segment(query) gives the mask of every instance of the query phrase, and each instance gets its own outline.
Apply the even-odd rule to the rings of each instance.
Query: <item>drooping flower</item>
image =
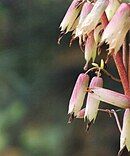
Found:
[[[126,150],[127,149],[129,153],[130,149],[130,109],[126,109],[124,115],[123,121],[123,125],[120,138],[120,150],[118,155],[121,156],[125,149]]]
[[[93,7],[93,4],[88,2],[85,2],[82,8],[81,13],[79,17],[79,21],[77,26],[74,32],[75,35],[76,33],[80,27],[80,26],[88,14],[89,14]],[[79,37],[79,43],[81,50],[83,45],[84,45],[84,40],[85,42],[86,35],[77,36]],[[76,37],[74,34],[75,38],[76,38]]]
[[[110,50],[114,50],[115,53],[118,52],[123,43],[124,40],[127,33],[130,28],[130,4],[122,3],[111,20],[104,31],[102,36],[101,43],[105,42],[104,41],[108,44],[109,44],[109,48]]]
[[[85,2],[82,8],[81,14],[80,14],[78,26],[80,26],[88,14],[89,14],[93,7],[93,4],[88,2]]]
[[[98,48],[98,44],[100,41],[101,37],[101,33],[100,33],[102,29],[102,25],[97,26],[95,29],[93,29],[95,30],[90,33],[89,34],[86,40],[85,41],[85,50],[84,54],[86,62],[84,69],[86,70],[88,66],[89,61],[92,59],[92,62],[94,62],[97,54]]]
[[[78,26],[78,28],[76,32],[76,36],[80,36],[84,34],[87,34],[88,35],[91,31],[95,29],[95,28],[98,24],[102,15],[104,12],[108,4],[109,0],[97,0],[94,5],[94,6],[91,11],[86,17],[82,23],[82,24]]]
[[[108,6],[105,11],[108,19],[110,21],[117,10],[120,5],[120,4],[119,0],[109,0],[109,2]]]
[[[76,30],[76,32],[80,31],[78,30],[81,26],[84,20],[88,14],[89,14],[93,7],[93,4],[88,2],[85,2],[82,8],[82,10],[80,15],[78,24]],[[82,36],[82,35],[81,34],[81,36]],[[79,37],[80,37],[80,36],[79,35]]]
[[[75,117],[81,108],[83,104],[86,93],[86,88],[88,87],[89,77],[87,74],[83,73],[81,73],[78,77],[72,93],[71,98],[69,102],[69,107],[68,114],[73,115]]]
[[[94,38],[94,32],[92,31],[88,36],[85,42],[85,50],[84,57],[85,55],[86,64],[86,66],[92,57],[92,59],[93,63],[96,57],[97,46],[95,41]]]
[[[88,130],[91,124],[94,123],[95,120],[98,112],[98,108],[99,106],[100,100],[99,100],[95,98],[94,99],[91,93],[88,93],[86,104],[84,119],[85,119],[87,118],[88,122],[87,129]],[[98,87],[102,87],[103,85],[103,79],[97,76],[95,77],[93,77],[90,83],[89,88]]]
[[[79,19],[79,15],[81,11],[83,4],[84,0],[73,0],[73,1],[67,11],[65,16],[62,21],[60,25],[61,30],[61,34],[59,38],[59,43],[60,41],[60,40],[64,34],[66,34],[68,32],[73,31],[76,27],[78,23]]]
[[[99,87],[95,87],[91,88],[92,93],[89,94],[92,94],[95,99],[96,97],[96,99],[110,104],[121,108],[126,108],[124,109],[129,108],[130,108],[130,98],[127,96],[123,94],[107,89]]]

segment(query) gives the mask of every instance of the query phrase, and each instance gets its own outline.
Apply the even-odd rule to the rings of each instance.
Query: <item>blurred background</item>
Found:
[[[76,120],[71,124],[67,124],[68,117],[67,112],[68,104],[71,93],[77,77],[79,73],[83,72],[83,67],[85,63],[83,55],[78,46],[78,42],[76,40],[70,49],[68,46],[70,34],[64,37],[59,46],[57,43],[59,32],[59,25],[71,1],[67,0],[0,0],[0,156],[86,156],[114,156],[117,154],[119,147],[119,134],[114,117],[110,118],[108,114],[99,112],[96,122],[91,128],[89,133],[85,134],[85,128],[86,124],[81,120]],[[111,81],[108,77],[103,75],[105,87],[120,91],[122,87],[117,82]],[[117,76],[117,72],[111,59],[107,68],[107,70]],[[101,108],[114,108],[105,104],[101,104]],[[122,120],[122,112],[119,112],[120,120]],[[90,74],[91,78],[94,74]]]

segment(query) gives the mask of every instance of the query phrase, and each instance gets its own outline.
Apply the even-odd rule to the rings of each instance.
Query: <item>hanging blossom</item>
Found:
[[[130,80],[128,80],[128,71],[124,68],[124,53],[123,49],[127,48],[121,48],[127,34],[130,29],[130,3],[127,2],[127,0],[122,2],[119,0],[97,0],[93,2],[89,2],[85,0],[73,0],[60,26],[61,30],[61,34],[59,40],[60,41],[61,37],[68,32],[72,32],[72,37],[71,41],[78,39],[80,48],[84,53],[84,58],[86,62],[84,70],[86,71],[78,76],[78,77],[71,96],[69,103],[68,114],[70,115],[69,124],[74,118],[78,118],[86,120],[87,118],[87,131],[91,124],[95,121],[97,117],[98,111],[101,111],[100,106],[100,101],[104,102],[111,105],[111,106],[115,106],[125,110],[123,122],[123,127],[120,126],[117,116],[115,117],[120,131],[121,131],[120,140],[120,150],[117,156],[123,156],[124,152],[130,152],[130,96],[128,90],[130,90],[128,82],[130,83]],[[98,50],[105,41],[109,46],[109,51],[114,57],[115,61],[121,80],[116,78],[104,68],[104,61],[102,61],[100,66],[95,62]],[[103,83],[102,74],[105,74],[117,82],[121,82],[124,88],[125,94],[120,93],[109,89],[103,88]],[[89,75],[90,72],[95,72],[95,76],[89,81],[90,78]],[[113,114],[117,113],[110,110],[102,110],[106,113]],[[90,60],[92,60],[93,67],[90,67]],[[83,107],[86,101],[86,106],[84,109]],[[123,57],[118,57],[121,53]],[[130,60],[129,62],[125,62],[126,64],[130,64]],[[119,54],[117,52],[120,50]],[[128,67],[129,72],[130,67]],[[109,58],[105,58],[106,60]]]
[[[81,13],[79,17],[79,21],[75,30],[73,34],[74,34],[74,38],[76,38],[76,35],[75,35],[79,28],[82,23],[88,14],[89,14],[93,7],[93,4],[88,2],[85,2],[82,8]],[[79,39],[79,44],[82,50],[82,46],[83,46],[87,36],[85,35],[87,34],[79,36],[78,35]]]
[[[85,42],[85,50],[84,55],[86,62],[86,66],[87,66],[91,58],[92,58],[93,62],[95,61],[96,55],[97,47],[96,43],[94,39],[94,32],[91,32],[87,38]]]
[[[120,5],[120,1],[118,0],[109,0],[109,3],[105,11],[108,19],[110,21],[115,13],[119,7]]]
[[[91,31],[95,29],[95,28],[98,24],[100,21],[100,19],[106,8],[107,8],[108,4],[109,1],[107,0],[97,0],[95,4],[94,5],[94,6],[91,11],[86,17],[82,23],[83,24],[78,25],[78,28],[76,32],[76,36],[80,36],[84,34],[87,34],[88,35]]]
[[[74,30],[75,30],[76,27],[78,23],[79,19],[79,15],[81,11],[84,1],[85,0],[73,0],[72,3],[68,9],[65,16],[62,21],[60,25],[61,34],[60,35],[58,41],[59,44],[60,42],[60,41],[63,35]]]
[[[100,101],[99,99],[93,98],[92,94],[90,93],[92,92],[88,93],[86,104],[85,112],[84,117],[85,120],[87,118],[88,123],[87,126],[87,131],[88,131],[91,124],[94,123],[95,120],[98,112],[98,109]],[[103,79],[98,76],[94,77],[93,77],[90,83],[89,88],[98,87],[103,87]]]
[[[81,13],[79,17],[79,21],[76,28],[75,32],[76,34],[79,30],[80,32],[80,28],[85,19],[91,11],[93,8],[93,4],[88,2],[85,2],[82,8]],[[83,36],[83,39],[86,35],[86,33],[84,37],[83,34],[81,34],[81,36],[79,35],[80,38],[82,36]]]
[[[85,69],[86,68],[88,64],[92,57],[92,61],[94,62],[96,57],[97,47],[98,44],[100,40],[99,41],[100,37],[100,33],[102,29],[102,25],[101,24],[99,25],[90,33],[88,34],[90,35],[84,34],[80,36],[78,36],[79,38],[79,44],[82,50],[83,50],[84,52],[84,56],[86,61]],[[80,27],[85,19],[89,14],[93,8],[93,4],[92,4],[88,2],[87,2],[85,3],[84,4],[79,18],[79,22],[77,27],[75,31],[75,33],[78,32]],[[84,46],[84,50],[83,49],[83,45]]]
[[[78,77],[75,85],[70,99],[69,104],[68,114],[69,114],[73,117],[75,117],[81,108],[83,104],[86,93],[86,89],[88,85],[89,80],[89,76],[83,73],[81,73]]]
[[[115,53],[119,51],[119,50],[122,45],[127,33],[130,28],[130,4],[122,3],[113,17],[107,26],[103,33],[102,37],[101,42],[105,42],[104,41],[109,44],[109,48],[110,50],[114,50]]]

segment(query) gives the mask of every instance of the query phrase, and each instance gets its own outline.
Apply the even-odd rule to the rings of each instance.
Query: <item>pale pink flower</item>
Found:
[[[73,1],[70,6],[66,13],[66,14],[62,21],[60,25],[61,31],[61,32],[65,32],[66,33],[70,31],[73,31],[76,27],[78,23],[79,18],[78,17],[82,8],[84,0],[73,0]]]
[[[122,152],[123,154],[123,149],[124,151],[126,147],[129,152],[130,150],[130,109],[126,109],[125,113],[124,114],[123,123],[122,132],[121,130],[120,144],[120,149],[119,154],[120,156]]]
[[[108,19],[110,21],[117,10],[120,5],[120,4],[119,0],[109,0],[109,2],[108,6],[105,11]]]
[[[86,64],[86,66],[92,57],[92,59],[93,63],[96,57],[97,46],[94,38],[94,32],[92,31],[88,36],[85,42],[85,50],[84,57],[85,55]]]
[[[109,49],[111,50],[113,49],[115,53],[118,52],[123,43],[124,40],[127,33],[130,28],[130,4],[122,3],[115,14],[112,19],[109,23],[104,31],[102,36],[101,43],[105,41],[108,45],[109,43]]]
[[[98,112],[98,109],[100,101],[100,100],[92,97],[94,96],[90,93],[88,93],[86,104],[84,119],[86,119],[87,117],[88,123],[88,127],[87,127],[88,129],[91,124],[92,122],[93,124],[95,120]],[[103,86],[103,82],[102,78],[101,78],[97,76],[95,77],[93,77],[90,83],[89,88],[97,87],[101,87]]]
[[[86,17],[82,23],[82,24],[78,26],[78,31],[76,32],[76,36],[80,36],[86,34],[88,35],[91,31],[95,29],[95,28],[98,24],[100,20],[100,19],[104,12],[108,4],[109,0],[97,0],[94,5],[94,6],[91,11]]]
[[[87,90],[89,80],[89,76],[87,74],[83,73],[81,73],[78,77],[72,93],[71,98],[69,102],[69,107],[68,114],[72,114],[72,115],[76,116],[79,111],[81,108],[83,104],[86,93],[86,88]]]
[[[89,94],[92,94],[95,99],[96,97],[96,99],[110,104],[121,108],[126,108],[124,109],[129,108],[130,108],[130,98],[127,96],[123,94],[107,89],[99,87],[93,87],[95,88],[91,88],[92,93]]]
[[[83,3],[85,4],[83,5],[81,13],[79,18],[79,22],[77,26],[76,31],[75,33],[79,31],[79,29],[81,26],[84,20],[88,14],[89,14],[93,7],[93,4],[88,2],[85,2],[87,3]],[[82,36],[82,35],[81,34],[81,36]],[[80,37],[80,36],[79,35],[79,37]]]

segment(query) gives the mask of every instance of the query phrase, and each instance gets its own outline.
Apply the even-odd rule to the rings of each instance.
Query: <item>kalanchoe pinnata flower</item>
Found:
[[[98,112],[98,108],[99,106],[100,100],[93,98],[93,95],[90,93],[88,93],[86,104],[84,119],[88,118],[87,119],[88,121],[87,130],[88,130],[91,124],[94,123],[95,120]],[[90,83],[89,88],[97,87],[101,87],[103,86],[103,82],[102,78],[101,78],[97,76],[95,77],[93,77]]]
[[[119,50],[122,45],[124,40],[127,33],[130,28],[130,4],[122,3],[115,14],[112,19],[109,23],[104,31],[102,36],[101,43],[105,41],[105,42],[109,44],[109,49],[111,50],[113,49],[115,53]]]
[[[117,10],[120,5],[120,4],[119,0],[109,0],[109,2],[108,6],[105,11],[106,11],[106,14],[109,21],[110,21]]]
[[[121,133],[120,142],[120,147],[119,156],[121,156],[124,150],[126,150],[127,149],[130,153],[130,109],[126,109],[125,113],[124,114],[123,125]]]
[[[89,14],[93,7],[93,4],[88,2],[85,2],[82,8],[81,14],[80,14],[78,26],[80,26],[88,14]]]
[[[86,62],[84,69],[86,70],[89,62],[92,58],[92,62],[96,61],[95,60],[98,49],[98,44],[100,40],[101,36],[100,33],[102,29],[102,25],[97,26],[95,29],[93,29],[95,30],[90,33],[89,34],[85,42],[85,50],[84,54]]]
[[[92,94],[95,99],[96,97],[96,99],[110,104],[121,108],[130,108],[130,98],[127,96],[123,94],[107,89],[99,87],[93,87],[95,88],[91,88],[91,93],[92,91],[91,95]]]
[[[88,36],[85,42],[85,54],[84,52],[85,56],[86,64],[86,66],[92,57],[92,59],[93,63],[94,62],[96,55],[97,47],[96,43],[94,39],[94,32],[92,31]]]
[[[82,8],[81,13],[79,17],[79,22],[75,31],[75,33],[79,31],[78,30],[82,24],[87,15],[89,14],[93,7],[93,4],[88,2],[85,2]],[[82,37],[82,36],[83,35],[79,36],[79,38]],[[80,43],[79,43],[80,45],[82,44]],[[84,38],[84,37],[83,36],[83,38]],[[80,39],[79,40],[80,42]]]
[[[79,17],[80,12],[82,8],[84,0],[73,0],[73,1],[70,6],[66,13],[66,14],[62,21],[60,25],[61,30],[61,34],[59,38],[59,41],[57,42],[60,42],[60,40],[64,34],[65,34],[70,31],[73,31],[76,27],[78,23]]]
[[[70,101],[69,102],[69,107],[68,114],[69,114],[75,117],[81,108],[83,104],[86,93],[86,89],[88,85],[89,80],[89,76],[87,74],[83,73],[82,73],[79,75],[73,90]]]
[[[109,0],[97,0],[94,5],[94,6],[91,11],[86,17],[84,21],[83,21],[81,25],[80,24],[77,30],[79,31],[76,31],[76,36],[80,36],[84,34],[87,34],[88,35],[91,31],[95,29],[95,28],[98,24],[102,15],[104,12],[108,4]]]

